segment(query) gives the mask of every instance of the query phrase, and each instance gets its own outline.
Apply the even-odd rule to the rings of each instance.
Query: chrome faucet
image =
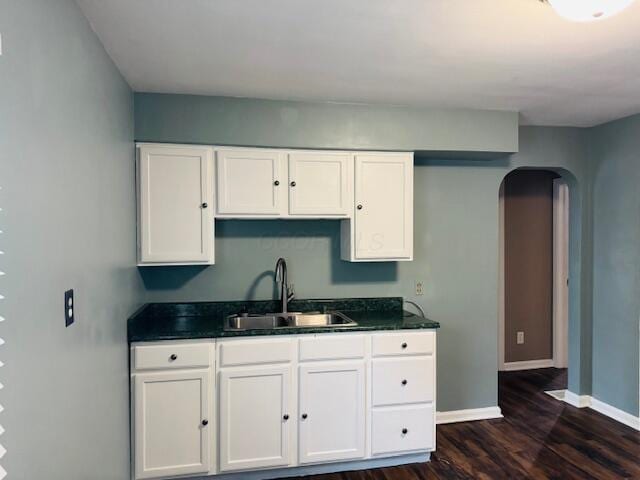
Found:
[[[275,279],[276,283],[280,283],[280,289],[281,313],[288,313],[288,303],[294,298],[295,294],[293,290],[293,285],[288,285],[287,268],[285,259],[281,257],[277,261],[275,269]]]

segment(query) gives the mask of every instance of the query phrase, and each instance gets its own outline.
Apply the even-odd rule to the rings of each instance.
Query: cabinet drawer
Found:
[[[194,344],[184,343],[168,343],[165,345],[150,345],[136,346],[134,349],[134,368],[138,370],[153,369],[188,368],[206,368],[211,366],[211,344],[205,343],[198,343]]]
[[[416,355],[421,355],[432,354],[435,349],[435,332],[405,332],[401,333],[385,333],[372,335],[372,356]]]
[[[351,335],[337,336],[331,334],[328,336],[305,338],[300,338],[299,349],[299,361],[322,360],[351,359],[365,358],[365,335]]]
[[[372,401],[374,406],[393,405],[428,402],[434,400],[434,360],[432,355],[423,357],[416,357],[385,359],[377,359],[372,361]]]
[[[241,339],[237,341],[219,342],[220,360],[220,367],[225,367],[256,364],[266,364],[291,362],[293,350],[293,340],[289,339],[271,340],[257,339],[253,340],[249,339]]]
[[[434,413],[432,404],[409,407],[397,407],[381,409],[374,409],[372,416],[372,455],[417,451],[425,451],[434,449]]]

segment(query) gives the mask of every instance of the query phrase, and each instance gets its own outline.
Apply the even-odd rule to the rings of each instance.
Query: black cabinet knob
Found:
[[[408,345],[406,344],[408,343],[402,343],[401,347],[402,349],[406,349]]]
[[[289,419],[289,415],[287,414],[286,413],[283,417],[283,418],[285,421]]]
[[[407,385],[407,383],[408,383],[406,379],[403,379],[401,383],[402,383],[403,386]]]
[[[205,203],[201,203],[203,204],[201,205],[203,209],[205,209],[209,206],[208,205],[205,201]]]
[[[402,434],[406,434],[408,433],[408,429],[407,428],[403,428],[402,430]]]
[[[176,358],[178,358],[176,354],[172,354],[170,357],[170,360],[174,361],[178,359]]]
[[[307,419],[308,415],[305,413],[302,414],[302,419]]]
[[[277,186],[279,186],[280,183],[277,179],[275,182],[274,180],[274,185]]]
[[[362,210],[363,206],[362,204],[358,204],[357,207],[358,210]]]
[[[209,422],[208,421],[207,419],[203,419],[205,420],[201,420],[203,421],[201,422],[203,426],[207,426]]]
[[[291,187],[295,187],[296,186],[296,182],[294,181],[293,181],[290,183]]]

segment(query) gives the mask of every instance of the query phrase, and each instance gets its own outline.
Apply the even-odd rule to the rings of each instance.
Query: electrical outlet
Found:
[[[65,307],[65,326],[67,327],[74,323],[75,317],[75,312],[74,295],[73,288],[69,290],[65,291],[64,297]]]
[[[519,331],[518,333],[517,331],[517,344],[524,344],[525,342],[524,333],[523,331]]]
[[[423,294],[423,282],[421,281],[416,281],[415,286],[415,295],[422,296]]]

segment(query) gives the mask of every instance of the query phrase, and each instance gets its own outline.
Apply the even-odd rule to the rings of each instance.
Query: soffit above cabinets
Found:
[[[408,151],[439,158],[476,159],[496,158],[518,151],[519,117],[517,112],[469,110],[440,110],[405,107],[265,100],[241,98],[135,93],[135,139],[140,142],[153,142],[275,148],[341,150]]]

